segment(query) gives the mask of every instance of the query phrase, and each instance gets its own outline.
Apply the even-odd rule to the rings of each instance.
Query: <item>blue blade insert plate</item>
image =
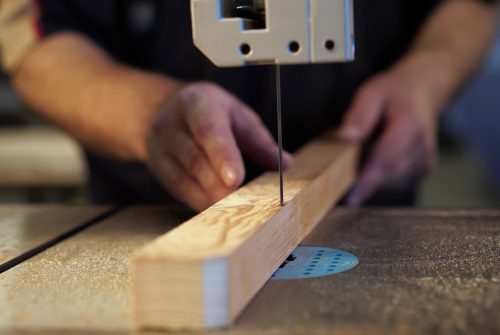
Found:
[[[299,246],[288,258],[272,276],[272,280],[282,280],[303,279],[312,278],[336,274],[351,269],[356,266],[359,262],[358,258],[352,254],[341,250],[322,247],[315,247]]]

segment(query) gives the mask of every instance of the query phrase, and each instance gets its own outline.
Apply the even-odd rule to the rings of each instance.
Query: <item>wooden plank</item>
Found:
[[[24,253],[42,244],[96,216],[108,209],[107,207],[72,206],[54,205],[2,205],[0,208],[0,264],[3,264]]]
[[[331,207],[346,191],[354,180],[359,148],[355,145],[335,142],[333,135],[327,135],[310,143],[297,152],[293,167],[285,174],[285,207],[279,205],[279,184],[277,173],[267,173],[172,231],[160,237],[137,253],[132,260],[132,295],[134,299],[134,313],[137,325],[140,329],[199,330],[228,326],[235,319],[277,268],[315,226]]]
[[[132,326],[129,303],[129,255],[154,239],[160,234],[189,218],[193,214],[183,209],[149,206],[126,209],[24,262],[0,275],[0,334],[87,334],[115,332],[126,333],[132,332]],[[69,209],[65,212],[78,210]]]

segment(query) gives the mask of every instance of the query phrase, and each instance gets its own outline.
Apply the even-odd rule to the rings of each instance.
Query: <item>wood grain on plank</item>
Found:
[[[333,205],[346,191],[354,180],[359,148],[355,145],[336,142],[330,134],[308,144],[296,153],[293,166],[285,173],[285,207],[279,205],[279,182],[277,173],[266,173],[205,211],[149,244],[137,253],[132,260],[132,288],[135,318],[138,328],[165,329],[187,329],[200,330],[227,326],[235,319],[277,268],[315,226]]]

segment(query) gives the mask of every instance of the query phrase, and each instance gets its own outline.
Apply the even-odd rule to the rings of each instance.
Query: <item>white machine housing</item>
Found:
[[[251,19],[235,16],[233,8],[235,0],[191,0],[191,13],[194,44],[216,65],[220,67],[231,67],[255,64],[296,64],[342,62],[354,60],[355,49],[353,21],[353,0],[254,0],[263,12],[265,25],[256,28]]]

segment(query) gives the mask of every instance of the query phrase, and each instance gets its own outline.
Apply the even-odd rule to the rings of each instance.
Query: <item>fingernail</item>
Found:
[[[222,178],[227,187],[233,187],[237,181],[238,176],[237,173],[236,169],[229,165],[224,165],[222,169]]]

